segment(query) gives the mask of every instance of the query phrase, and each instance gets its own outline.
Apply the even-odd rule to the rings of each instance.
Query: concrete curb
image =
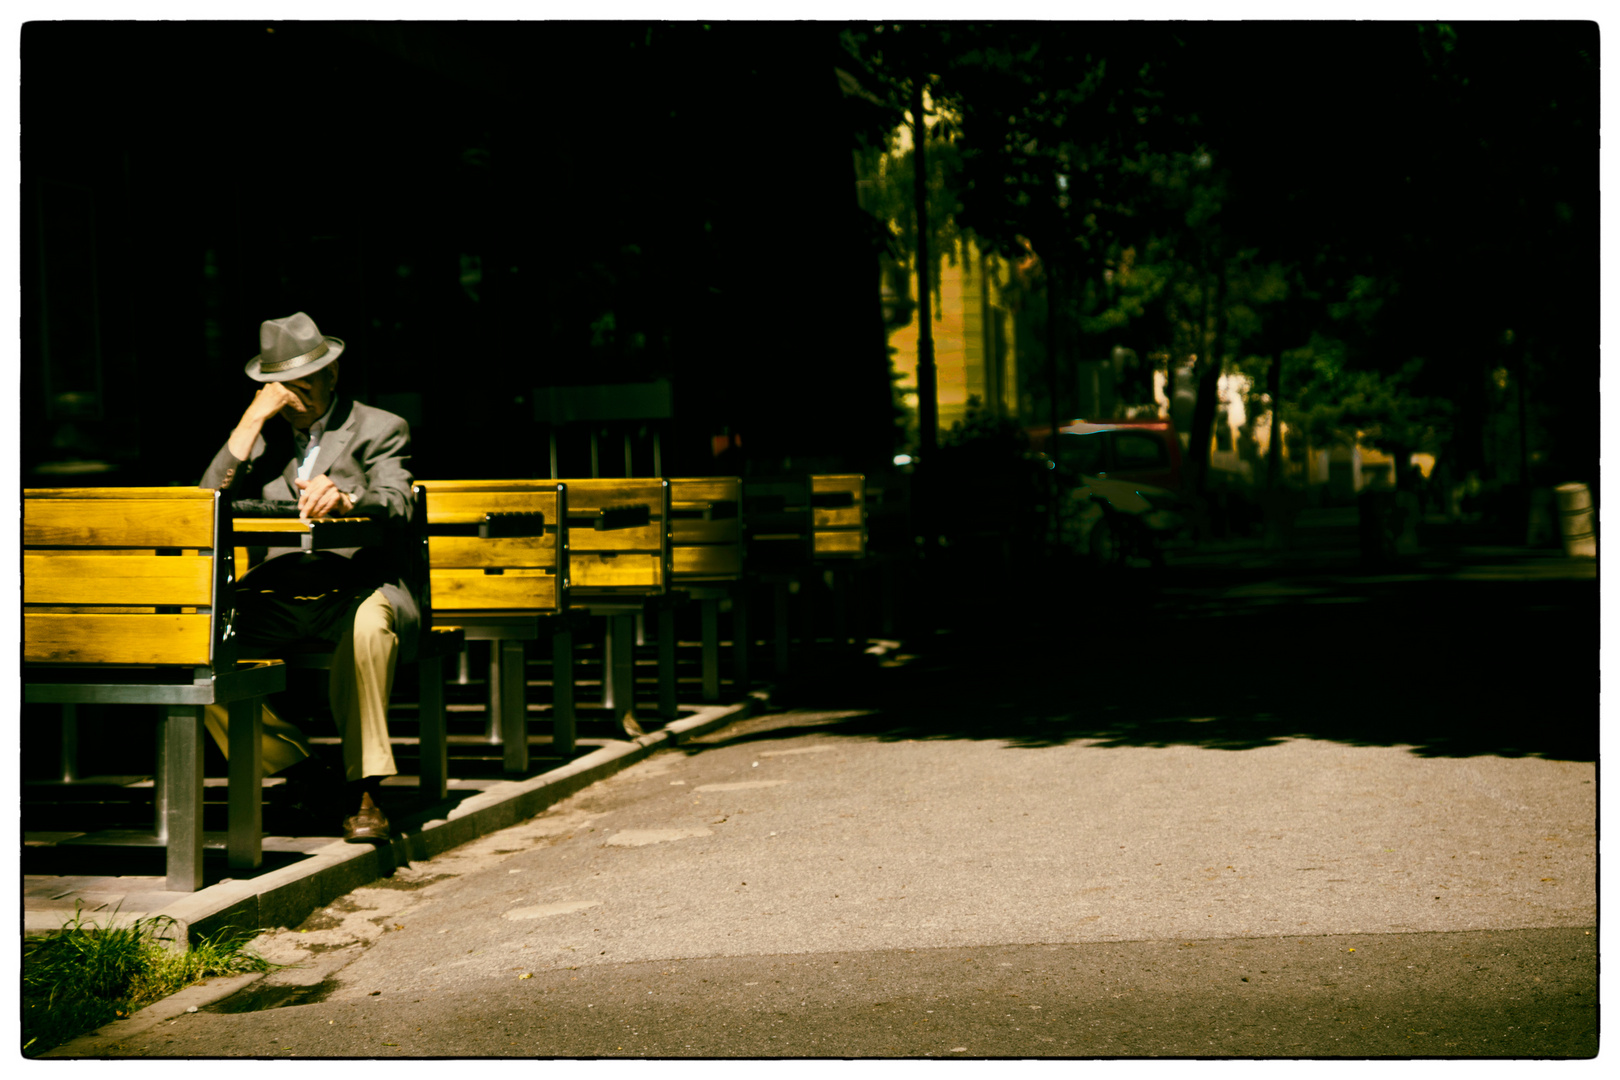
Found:
[[[60,1057],[82,1058],[104,1056],[123,1040],[142,1033],[165,1021],[231,996],[262,978],[267,973],[255,972],[236,976],[217,977],[206,982],[188,987],[138,1011],[130,1017],[107,1025],[94,1032],[37,1055],[40,1059]]]
[[[395,839],[388,845],[355,845],[338,840],[290,866],[248,880],[221,882],[155,912],[175,919],[174,940],[185,946],[193,935],[212,935],[228,928],[252,929],[296,925],[313,911],[409,862],[423,860],[533,816],[577,791],[634,764],[664,745],[677,745],[749,716],[757,699],[749,697],[734,705],[701,707],[694,716],[670,722],[664,728],[621,743],[604,746],[583,757],[530,779],[499,784],[460,803],[446,814],[439,807],[394,820]]]
[[[192,934],[207,936],[229,928],[292,926],[333,899],[377,879],[403,863],[427,858],[529,818],[585,787],[639,762],[661,747],[681,744],[748,717],[769,694],[754,693],[734,705],[701,707],[696,714],[630,740],[603,747],[579,759],[532,778],[500,784],[461,803],[443,817],[407,816],[394,822],[397,837],[387,846],[358,845],[337,841],[294,865],[247,881],[220,882],[146,917],[167,916],[176,920],[171,939],[179,948],[188,946]],[[192,986],[109,1025],[40,1054],[38,1058],[103,1056],[120,1042],[176,1016],[226,998],[264,977],[266,973],[247,973]]]

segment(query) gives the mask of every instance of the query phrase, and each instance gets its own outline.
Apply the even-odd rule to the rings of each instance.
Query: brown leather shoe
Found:
[[[346,818],[343,824],[343,839],[352,842],[387,842],[391,839],[389,823],[383,812],[374,803],[369,792],[362,795],[360,808],[356,815]]]

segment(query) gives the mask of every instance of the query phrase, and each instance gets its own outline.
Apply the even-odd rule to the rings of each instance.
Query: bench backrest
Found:
[[[809,568],[813,557],[814,530],[811,487],[808,476],[745,477],[743,481],[743,529],[748,573],[752,575],[800,574]]]
[[[910,510],[910,476],[899,472],[867,476],[864,502],[867,513],[867,549],[869,554],[903,558],[915,550]]]
[[[452,480],[419,482],[427,491],[428,573],[435,617],[452,618],[458,613],[523,614],[555,614],[567,608],[568,554],[560,539],[566,530],[567,487],[553,480]]]
[[[859,474],[824,474],[811,476],[814,529],[814,554],[817,559],[861,558],[866,553],[866,522],[865,477]]]
[[[741,516],[742,482],[740,477],[670,478],[672,529],[672,579],[676,585],[739,580],[743,570],[742,520]]]
[[[235,661],[234,639],[229,633],[233,607],[233,571],[228,504],[217,490],[184,487],[39,489],[24,491],[23,540],[24,663],[37,664],[92,664],[215,667]]]
[[[670,583],[671,542],[670,481],[656,478],[592,478],[561,480],[567,489],[566,535],[569,587],[574,598],[662,595]]]

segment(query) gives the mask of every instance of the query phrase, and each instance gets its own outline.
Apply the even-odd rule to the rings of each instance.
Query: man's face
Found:
[[[306,430],[328,410],[334,396],[338,366],[335,362],[307,377],[283,382],[284,386],[298,396],[303,407],[302,413],[289,405],[282,409],[280,415],[298,430]]]

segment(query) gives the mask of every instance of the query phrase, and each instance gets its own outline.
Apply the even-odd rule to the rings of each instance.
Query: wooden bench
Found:
[[[742,485],[742,528],[747,577],[773,589],[774,665],[777,676],[788,674],[793,633],[789,597],[798,593],[804,660],[814,655],[816,642],[815,583],[825,568],[833,573],[838,633],[845,634],[849,566],[865,558],[867,538],[864,476],[857,473],[746,478]]]
[[[808,476],[745,477],[743,483],[743,527],[747,579],[771,588],[774,635],[774,672],[779,678],[788,674],[792,640],[789,599],[796,590],[801,593],[813,570],[815,543],[812,485]]]
[[[862,565],[871,586],[863,591],[862,616],[868,615],[874,598],[877,606],[876,630],[885,637],[892,638],[899,632],[900,594],[904,577],[915,555],[914,530],[910,508],[910,476],[899,471],[867,477],[864,495],[867,537]]]
[[[854,566],[866,558],[868,537],[865,475],[860,474],[816,474],[811,477],[815,561],[825,567],[832,580],[832,595],[834,603],[834,639],[841,643],[847,642],[850,637],[848,612]],[[812,618],[809,633],[814,634],[814,623]]]
[[[702,661],[701,691],[704,702],[720,700],[719,653],[719,612],[722,601],[731,601],[735,679],[739,692],[747,690],[747,610],[745,590],[741,588],[744,566],[742,515],[742,480],[738,477],[670,478],[672,529],[672,586],[700,604]]]
[[[817,561],[863,558],[865,554],[867,537],[866,522],[865,477],[860,474],[817,474],[810,477],[812,497],[814,536],[814,556]]]
[[[677,715],[673,610],[668,601],[672,572],[670,481],[657,478],[563,479],[568,501],[565,542],[568,561],[570,609],[605,618],[607,626],[602,701],[618,725],[633,714],[635,685],[634,670],[635,616],[651,614],[657,619],[658,675],[658,713],[668,719]]]
[[[276,661],[238,662],[234,632],[234,562],[229,509],[219,491],[190,488],[32,489],[24,492],[23,621],[24,700],[31,703],[155,705],[161,707],[155,789],[157,839],[167,845],[166,889],[193,892],[203,883],[203,707],[210,704],[226,705],[230,718],[227,855],[232,868],[257,868],[262,860],[260,708],[265,695],[285,688],[286,668]]]
[[[398,666],[415,666],[418,678],[418,703],[419,795],[435,802],[448,795],[448,732],[444,693],[444,661],[459,654],[464,647],[464,633],[457,627],[435,627],[432,584],[429,572],[428,536],[430,509],[425,485],[418,483],[412,486],[412,510],[410,522],[410,555],[406,581],[417,598],[420,618],[416,654]],[[256,500],[241,500],[234,504],[243,516],[238,516],[230,540],[242,552],[268,547],[293,547],[308,551],[358,547],[388,542],[385,523],[367,518],[331,518],[306,521],[296,517],[296,503],[267,503]],[[333,659],[331,643],[311,642],[309,647],[286,652],[281,658],[291,668],[329,670]],[[234,761],[236,727],[232,723],[232,753]]]
[[[486,739],[503,747],[503,769],[523,773],[528,767],[525,643],[551,630],[553,665],[553,750],[562,757],[573,754],[576,734],[573,688],[572,632],[567,616],[569,563],[566,536],[567,486],[552,480],[423,481],[431,496],[429,515],[429,561],[436,620],[462,628],[468,640],[491,641]]]

